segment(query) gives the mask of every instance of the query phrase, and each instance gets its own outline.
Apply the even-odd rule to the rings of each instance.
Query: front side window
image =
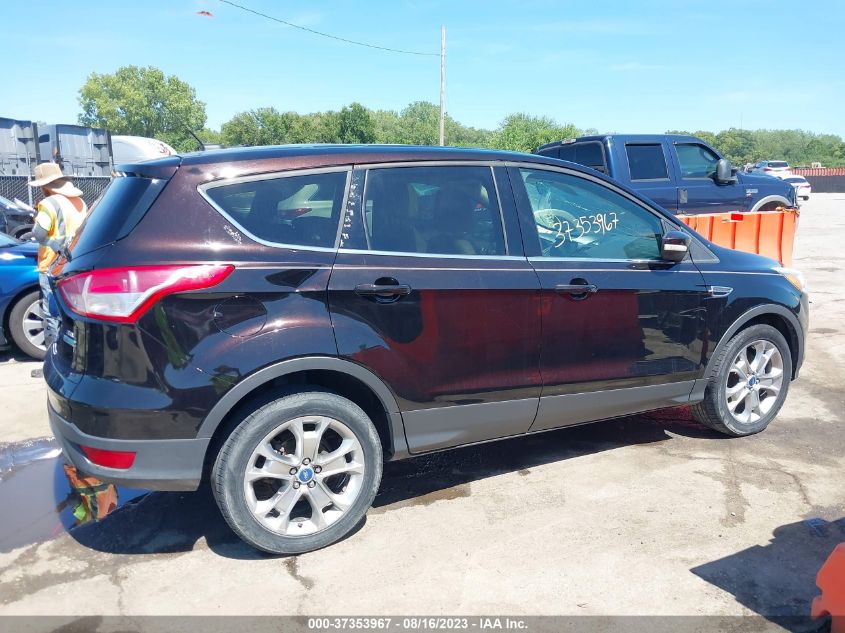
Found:
[[[677,144],[676,149],[681,169],[682,178],[709,178],[716,174],[716,166],[719,159],[710,149],[698,144]]]
[[[568,174],[544,170],[524,168],[520,171],[537,229],[542,255],[548,257],[607,260],[639,260],[660,259],[659,248],[662,225],[660,218],[603,184]]]
[[[213,185],[206,188],[204,193],[233,223],[260,240],[275,244],[309,247],[334,248],[348,171],[326,173],[315,173]]]
[[[500,256],[506,254],[500,213],[491,168],[481,166],[426,166],[370,169],[367,174],[364,198],[364,215],[368,245],[371,250],[391,252],[478,256]]]
[[[631,181],[668,179],[668,172],[662,145],[658,144],[632,144],[625,147],[629,165]]]

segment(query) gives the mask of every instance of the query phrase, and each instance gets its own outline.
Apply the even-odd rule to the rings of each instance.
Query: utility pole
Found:
[[[440,107],[439,130],[439,146],[445,146],[445,66],[446,44],[446,31],[445,26],[441,26],[441,43],[440,66]]]

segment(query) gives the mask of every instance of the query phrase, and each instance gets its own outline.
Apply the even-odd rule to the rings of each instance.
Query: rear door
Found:
[[[625,160],[627,167],[626,174],[617,174],[616,179],[625,182],[638,192],[647,197],[665,209],[677,214],[678,208],[678,186],[674,166],[668,158],[668,150],[665,143],[657,142],[633,142],[624,144]]]
[[[674,162],[679,173],[678,208],[680,213],[692,214],[733,212],[745,210],[745,189],[740,183],[717,184],[714,177],[719,156],[706,146],[699,143],[674,143]]]
[[[605,182],[580,173],[528,165],[513,167],[510,172],[526,241],[525,247],[542,285],[542,340],[541,369],[543,388],[538,416],[531,430],[540,430],[684,403],[701,368],[701,340],[704,325],[703,302],[706,292],[702,275],[689,259],[676,265],[659,260],[659,241],[668,220]]]
[[[364,366],[382,378],[394,392],[401,409],[410,451],[417,452],[527,432],[536,414],[540,389],[539,363],[539,282],[522,251],[517,217],[505,170],[488,164],[403,164],[356,168],[339,250],[329,284],[329,302],[340,355]]]

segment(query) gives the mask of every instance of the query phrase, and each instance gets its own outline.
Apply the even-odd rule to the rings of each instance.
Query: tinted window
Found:
[[[559,157],[560,159],[572,162],[593,168],[604,173],[607,173],[603,149],[602,145],[598,142],[583,142],[579,143],[568,144],[560,146]]]
[[[701,178],[712,177],[716,172],[716,165],[718,158],[714,153],[705,147],[697,144],[677,144],[676,149],[683,178]]]
[[[128,235],[144,216],[166,184],[167,180],[128,176],[113,178],[101,196],[91,206],[87,216],[76,235],[69,248],[72,255],[79,256],[111,243]]]
[[[768,164],[769,167],[776,168],[786,168],[789,166],[787,162],[781,161],[770,161]]]
[[[262,240],[276,244],[286,244],[310,247],[334,248],[347,177],[347,171],[327,173],[316,173],[248,181],[210,187],[204,192],[226,215],[229,219],[248,233]]]
[[[641,180],[668,179],[668,173],[663,149],[661,144],[654,144],[638,145],[626,145],[626,152],[628,160],[631,180]]]
[[[662,221],[655,215],[602,184],[567,174],[535,169],[520,169],[521,175],[534,217],[543,256],[608,260],[621,259],[659,259],[659,239],[662,232]]]
[[[367,175],[364,203],[366,230],[369,247],[373,250],[395,252],[465,255],[505,255],[505,249],[500,214],[491,169],[487,167],[442,166],[378,169],[370,170]]]

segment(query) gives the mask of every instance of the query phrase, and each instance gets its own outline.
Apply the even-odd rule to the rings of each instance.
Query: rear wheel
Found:
[[[790,349],[783,335],[772,326],[763,324],[753,326],[741,331],[732,338],[721,352],[708,379],[704,400],[691,408],[697,421],[713,429],[731,436],[743,436],[763,431],[778,413],[786,398],[791,378],[792,363]]]
[[[315,550],[333,543],[350,533],[362,519],[375,497],[382,474],[382,453],[380,440],[370,419],[356,404],[335,394],[323,392],[307,392],[285,396],[262,406],[244,418],[223,444],[212,469],[213,491],[222,514],[233,530],[245,541],[258,549],[277,554],[294,554]]]
[[[41,292],[36,290],[25,295],[17,301],[10,312],[9,321],[9,327],[11,338],[19,349],[28,356],[42,361],[46,354],[45,335],[45,322],[41,304]]]

